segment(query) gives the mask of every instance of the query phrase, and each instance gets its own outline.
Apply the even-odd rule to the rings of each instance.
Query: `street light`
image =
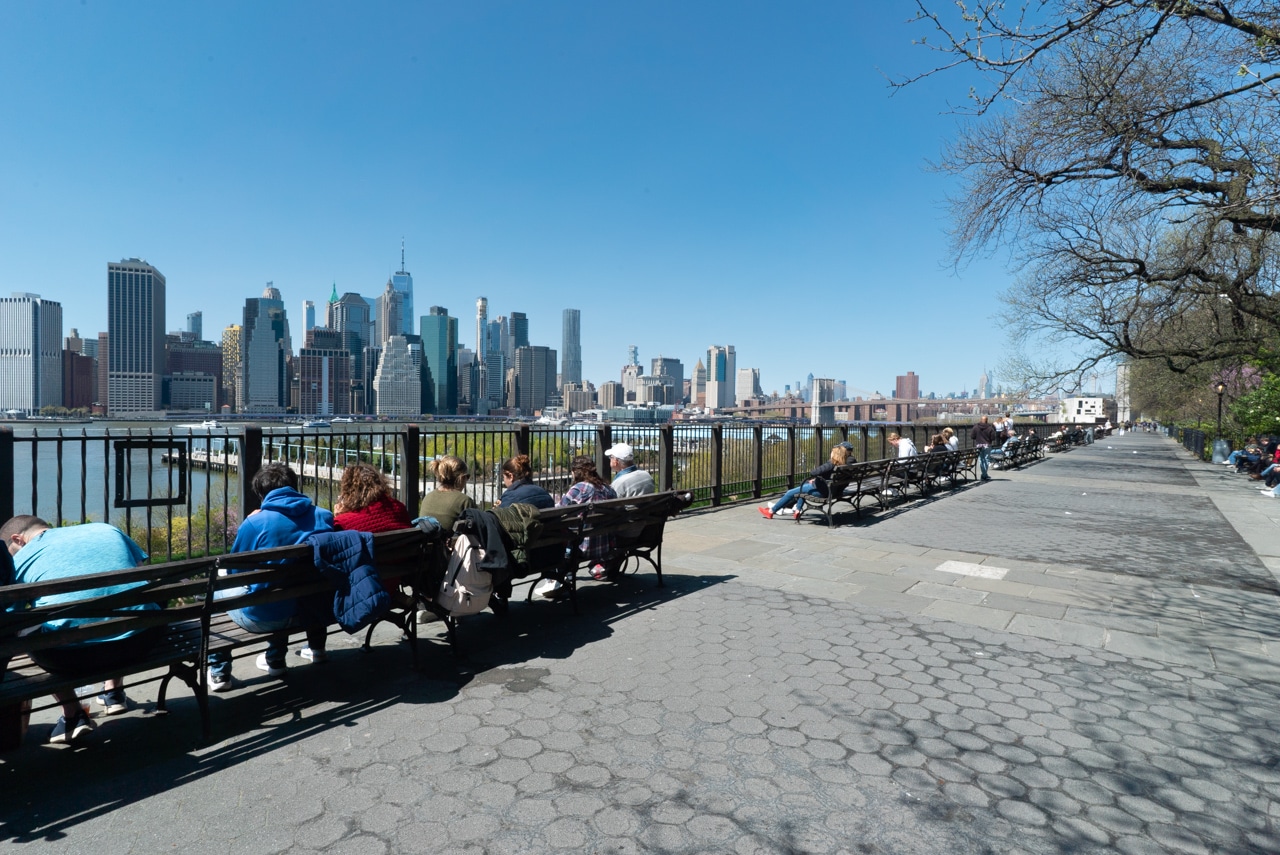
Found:
[[[1223,397],[1226,387],[1224,382],[1220,381],[1213,385],[1218,397],[1217,424],[1217,430],[1215,438],[1220,440],[1221,436],[1222,408]]]

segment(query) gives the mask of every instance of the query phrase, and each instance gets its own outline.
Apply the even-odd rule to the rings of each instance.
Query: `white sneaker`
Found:
[[[1260,491],[1263,496],[1271,497],[1275,498],[1275,494],[1272,489],[1265,489]]]
[[[534,596],[546,599],[554,599],[558,597],[562,591],[564,586],[558,581],[554,579],[548,578],[540,581],[535,585],[532,592]]]
[[[316,651],[307,646],[302,648],[298,651],[298,655],[303,658],[311,661],[316,664],[322,664],[328,662],[329,658],[327,651],[323,650]]]
[[[287,673],[287,667],[273,667],[268,664],[265,653],[261,653],[254,662],[258,670],[266,672],[271,677],[281,677]]]
[[[233,685],[232,676],[228,676],[221,678],[218,677],[210,670],[208,674],[208,687],[210,691],[218,693],[226,692],[232,689]]]

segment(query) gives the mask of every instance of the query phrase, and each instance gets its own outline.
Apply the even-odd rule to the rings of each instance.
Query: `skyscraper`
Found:
[[[404,241],[402,237],[402,246],[400,270],[392,275],[391,282],[395,290],[403,294],[404,298],[401,305],[402,317],[402,330],[405,335],[414,335],[413,327],[415,318],[413,292],[413,283],[411,275],[405,268]]]
[[[393,417],[413,417],[421,414],[421,346],[411,347],[409,337],[396,335],[389,338],[383,348],[374,381],[378,415]]]
[[[742,368],[737,370],[735,394],[735,405],[739,406],[748,400],[762,395],[759,382],[759,368]]]
[[[194,335],[195,340],[203,340],[202,325],[202,311],[197,311],[188,314],[186,330]]]
[[[110,344],[108,359],[108,413],[155,412],[161,407],[164,366],[166,279],[156,268],[138,258],[129,258],[117,263],[108,263],[108,333]]]
[[[555,382],[557,371],[557,352],[544,346],[523,346],[516,351],[515,373],[517,394],[517,405],[524,414],[531,415],[546,408],[555,396]]]
[[[316,327],[316,319],[315,302],[308,300],[303,301],[302,317],[303,319],[303,330],[304,336],[308,332]]]
[[[561,383],[582,383],[582,366],[580,332],[580,309],[563,309],[562,318],[562,344],[561,355],[562,359],[561,378]]]
[[[683,401],[684,375],[683,366],[681,360],[659,356],[651,360],[651,375],[664,379],[662,383],[670,389],[666,397],[666,403],[677,403]]]
[[[705,407],[709,410],[733,406],[736,388],[736,355],[734,346],[724,346],[714,345],[709,348],[706,369],[707,375],[705,396],[706,400]]]
[[[527,315],[522,312],[512,312],[509,319],[509,354],[508,361],[513,364],[515,353],[519,348],[530,346],[528,321]]]
[[[43,299],[37,294],[15,292],[11,298],[0,298],[0,410],[17,410],[27,415],[35,415],[45,406],[63,406],[62,308],[60,303]]]
[[[224,402],[237,412],[241,407],[242,396],[239,390],[239,382],[241,375],[242,345],[242,326],[233,324],[224,328],[221,343],[223,362],[223,388]]]
[[[283,413],[289,402],[289,378],[286,361],[291,357],[289,331],[283,301],[278,290],[268,283],[261,298],[247,298],[243,312],[243,330],[241,336],[240,410],[244,412]]]
[[[332,415],[350,412],[352,355],[342,346],[342,337],[340,333],[324,328],[314,328],[306,334],[305,345],[299,352],[299,412],[306,414]]]
[[[487,297],[478,297],[476,304],[476,342],[475,355],[476,375],[472,393],[472,413],[479,415],[488,414],[489,388],[486,361],[488,353],[488,340]]]
[[[372,367],[366,364],[366,348],[378,345],[373,340],[373,328],[371,308],[367,300],[355,292],[346,292],[338,299],[335,287],[328,306],[328,327],[342,334],[343,347],[353,356],[352,377],[352,412],[359,413],[375,412],[368,400],[371,387],[365,378],[372,378]]]
[[[392,280],[388,280],[383,293],[378,296],[375,302],[376,313],[374,342],[380,346],[384,345],[386,339],[393,335],[405,335],[404,324],[407,297],[405,293],[396,289]],[[411,330],[408,334],[413,334]]]
[[[423,345],[423,357],[429,377],[429,387],[430,399],[422,402],[424,412],[438,414],[456,414],[458,407],[458,377],[457,352],[458,320],[448,315],[447,308],[432,306],[427,314],[420,319],[421,338]]]

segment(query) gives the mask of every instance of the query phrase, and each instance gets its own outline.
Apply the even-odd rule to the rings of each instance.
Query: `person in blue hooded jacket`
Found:
[[[252,480],[251,487],[261,500],[260,507],[241,523],[232,547],[233,553],[301,544],[310,534],[337,530],[332,513],[317,506],[298,490],[298,475],[281,462],[263,465]],[[331,593],[313,596],[275,602],[231,611],[227,614],[239,626],[251,632],[272,633],[265,652],[257,658],[256,667],[274,678],[286,672],[288,629],[305,628],[308,646],[299,653],[315,662],[325,662],[326,626],[333,621]],[[209,687],[214,692],[228,691],[232,685],[230,651],[214,651],[209,656]],[[227,595],[257,591],[261,584],[231,591]]]

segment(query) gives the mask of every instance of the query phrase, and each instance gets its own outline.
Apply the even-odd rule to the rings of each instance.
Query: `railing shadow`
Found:
[[[168,714],[136,713],[108,720],[73,749],[38,745],[48,726],[34,725],[23,747],[0,758],[0,786],[9,795],[0,806],[0,841],[15,843],[52,842],[64,838],[69,828],[338,728],[370,727],[369,719],[397,707],[438,704],[452,699],[469,683],[500,683],[512,691],[530,691],[550,672],[521,665],[537,659],[564,659],[585,646],[609,637],[618,621],[728,580],[730,576],[688,576],[664,573],[665,587],[656,587],[653,575],[627,576],[618,584],[586,585],[579,589],[579,615],[567,603],[515,602],[504,618],[487,613],[462,621],[459,630],[464,657],[455,659],[441,638],[420,640],[422,668],[415,673],[408,666],[408,652],[402,643],[376,644],[370,651],[336,649],[329,664],[295,667],[283,681],[256,676],[249,656],[235,661],[242,688],[227,696],[212,696],[213,743],[198,748],[199,716],[192,696],[170,697]],[[372,725],[394,729],[393,721]]]

